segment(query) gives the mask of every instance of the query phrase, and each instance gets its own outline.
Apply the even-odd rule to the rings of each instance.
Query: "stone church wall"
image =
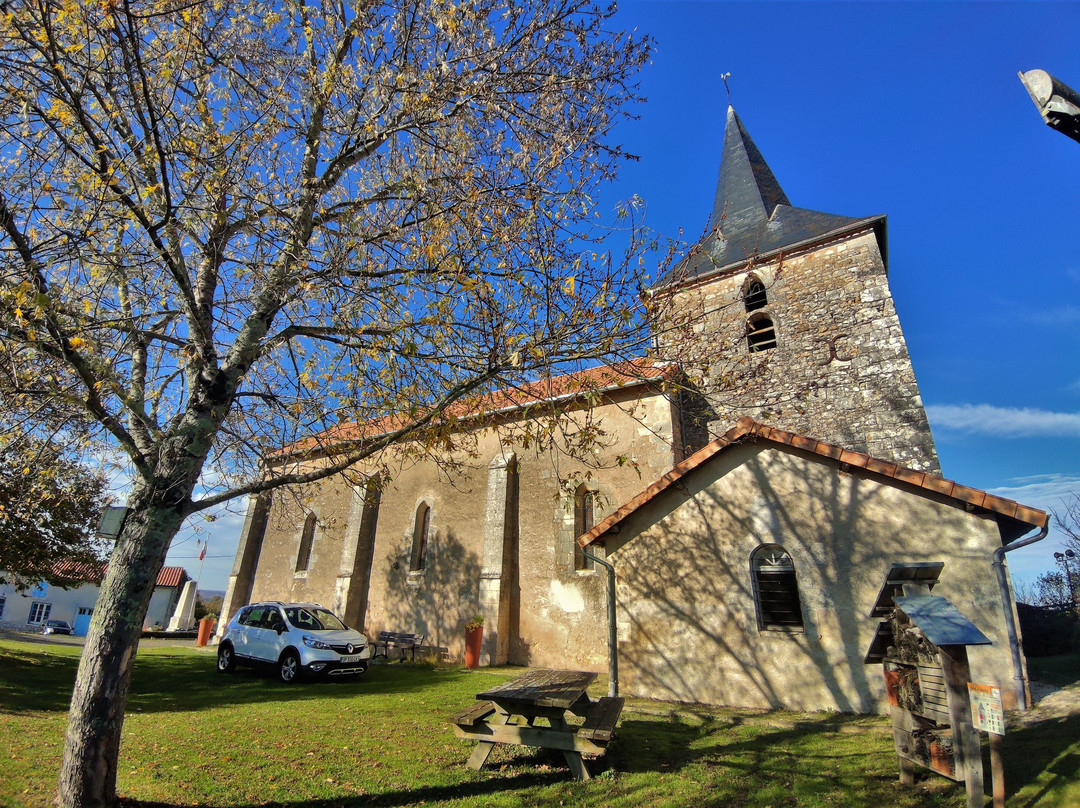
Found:
[[[1016,702],[1002,602],[991,564],[993,551],[1002,545],[997,523],[941,502],[841,470],[838,463],[813,461],[796,450],[763,449],[752,444],[734,448],[683,479],[686,491],[669,491],[626,519],[618,534],[607,538],[607,552],[619,570],[618,595],[622,687],[628,695],[746,707],[875,712],[887,709],[881,665],[862,664],[880,619],[868,617],[892,563],[945,561],[934,595],[944,596],[991,639],[994,645],[969,648],[973,680],[1000,685],[1005,698]],[[796,629],[759,629],[751,567],[751,554],[762,545],[780,545],[791,556],[798,585],[804,627]]]
[[[711,435],[721,435],[743,416],[923,471],[940,473],[940,467],[873,227],[840,239],[753,266],[748,264],[702,280],[690,280],[670,293],[673,326],[660,337],[660,355],[681,361],[690,377],[702,387],[712,411]],[[747,341],[747,323],[765,315],[773,320],[777,347],[751,354]],[[744,300],[748,284],[756,278],[766,287],[767,306],[748,313]]]
[[[226,607],[231,613],[245,603],[261,600],[314,601],[331,607],[374,637],[381,629],[427,634],[429,644],[448,647],[453,655],[463,655],[464,622],[478,612],[485,614],[485,662],[603,670],[607,665],[606,582],[601,571],[574,569],[575,522],[572,495],[559,483],[576,477],[597,493],[593,520],[597,522],[675,464],[672,444],[679,431],[679,415],[672,401],[655,389],[641,384],[613,393],[589,415],[584,408],[570,413],[570,423],[579,425],[588,417],[600,425],[607,445],[588,466],[546,446],[505,446],[506,429],[486,428],[473,431],[473,452],[457,456],[462,468],[451,474],[433,460],[411,462],[394,469],[379,498],[337,476],[293,494],[278,491],[272,498],[259,542],[260,519],[250,519],[238,556]],[[431,510],[424,571],[411,571],[418,507],[423,503]],[[317,518],[307,570],[296,571],[306,516],[311,511]],[[250,595],[244,598],[244,579],[252,579]]]

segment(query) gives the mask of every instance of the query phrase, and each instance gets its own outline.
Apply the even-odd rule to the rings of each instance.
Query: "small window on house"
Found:
[[[30,624],[39,624],[48,619],[51,611],[51,603],[35,602],[32,603],[28,622]]]
[[[768,305],[767,293],[765,287],[761,281],[757,279],[753,279],[747,286],[744,295],[745,308],[748,313],[763,308]]]
[[[775,330],[772,320],[767,316],[761,315],[748,322],[747,329],[747,338],[748,348],[751,353],[767,351],[776,347],[777,341]]]
[[[3,619],[4,610],[6,603],[6,597],[0,597],[0,619]]]
[[[296,573],[307,571],[309,568],[313,541],[315,533],[317,519],[314,513],[309,513],[305,521],[299,547],[295,569]]]
[[[430,507],[425,503],[421,503],[417,509],[414,526],[413,542],[410,566],[410,571],[415,572],[424,571],[426,564],[426,552],[428,536],[430,525]]]
[[[584,483],[575,491],[574,570],[590,570],[594,568],[593,560],[586,557],[576,539],[593,528],[594,524],[594,512],[596,492],[587,488]]]
[[[797,630],[804,627],[799,593],[794,566],[791,557],[780,545],[764,545],[756,549],[751,557],[751,567],[758,618],[759,629]]]

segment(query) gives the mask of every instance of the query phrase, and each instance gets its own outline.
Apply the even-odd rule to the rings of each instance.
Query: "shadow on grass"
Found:
[[[1065,718],[1053,719],[1006,731],[1003,747],[1003,757],[1006,788],[1009,795],[1017,795],[1015,799],[1010,797],[1009,805],[1018,808],[1028,808],[1039,803],[1048,794],[1063,790],[1080,780],[1080,715],[1072,715]],[[989,778],[990,771],[988,754],[984,749],[984,770]]]
[[[552,771],[552,772],[491,776],[482,775],[485,779],[456,785],[421,787],[389,791],[373,794],[346,796],[286,803],[277,802],[251,803],[241,806],[228,802],[228,808],[339,808],[392,808],[396,806],[434,804],[477,797],[492,796],[507,792],[520,791],[527,788],[555,785],[570,778],[569,771]],[[184,803],[149,802],[122,798],[119,803],[126,808],[180,808]],[[225,808],[225,804],[199,803],[200,808]]]
[[[269,668],[241,667],[232,674],[221,674],[216,669],[214,655],[183,650],[157,649],[149,652],[141,650],[136,662],[127,710],[142,713],[204,710],[229,705],[260,703],[270,700],[281,702],[350,698],[361,692],[384,695],[417,691],[430,687],[434,682],[467,675],[457,670],[410,664],[372,665],[366,675],[337,679],[306,679],[288,686],[276,680]],[[4,664],[0,666],[0,713],[64,712],[68,710],[79,662],[77,651],[48,649],[11,644],[4,647]]]

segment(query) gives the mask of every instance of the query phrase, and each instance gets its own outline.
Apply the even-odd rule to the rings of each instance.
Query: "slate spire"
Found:
[[[708,230],[703,237],[657,286],[664,286],[697,276],[708,275],[753,259],[772,255],[853,229],[874,225],[883,256],[885,255],[884,216],[852,218],[792,206],[779,183],[733,108],[728,106],[723,147],[715,200]]]
[[[724,142],[710,231],[718,227],[722,230],[733,231],[767,220],[779,204],[790,206],[790,202],[733,108],[728,106]]]

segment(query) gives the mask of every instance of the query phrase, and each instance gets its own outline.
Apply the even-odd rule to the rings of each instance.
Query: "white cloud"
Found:
[[[989,493],[1015,500],[1044,510],[1061,509],[1062,501],[1080,493],[1080,475],[1051,473],[1009,479],[1008,485],[988,489]]]
[[[1019,310],[1015,316],[1021,321],[1034,324],[1039,326],[1052,328],[1071,325],[1080,322],[1080,305],[1066,304],[1046,309]]]
[[[971,434],[1005,438],[1042,437],[1080,437],[1080,413],[1062,413],[1032,408],[1007,408],[984,404],[966,404],[962,405],[932,405],[925,407],[933,428],[951,430]]]

